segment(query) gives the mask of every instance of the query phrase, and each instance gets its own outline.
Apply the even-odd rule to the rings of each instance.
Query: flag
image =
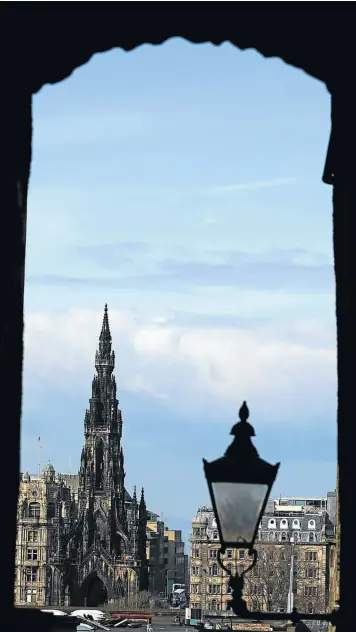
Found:
[[[38,438],[38,442],[40,442],[40,435]]]

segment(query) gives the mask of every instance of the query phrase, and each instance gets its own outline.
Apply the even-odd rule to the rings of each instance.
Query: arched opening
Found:
[[[103,582],[96,573],[92,573],[88,578],[83,585],[84,599],[84,603],[86,607],[96,607],[104,605],[108,601],[108,596],[106,587]]]
[[[95,459],[95,482],[96,490],[102,490],[103,488],[104,461],[104,456],[103,443],[101,439],[96,446]]]

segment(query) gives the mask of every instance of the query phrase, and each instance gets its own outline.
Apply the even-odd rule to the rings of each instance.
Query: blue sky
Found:
[[[26,313],[22,464],[25,469],[36,469],[36,437],[42,436],[42,460],[50,458],[58,470],[77,470],[83,438],[83,420],[94,370],[94,357],[105,301],[108,305],[117,362],[116,373],[124,422],[124,442],[128,487],[145,485],[149,508],[163,515],[171,525],[187,530],[193,512],[208,499],[200,460],[220,456],[229,441],[229,433],[242,400],[247,399],[257,434],[256,444],[263,458],[283,462],[273,494],[324,494],[335,487],[336,369],[331,189],[321,182],[330,125],[330,99],[323,85],[276,59],[266,60],[253,51],[242,52],[227,44],[193,46],[176,38],[159,47],[144,46],[128,54],[118,50],[98,55],[60,84],[44,87],[34,98],[34,140],[29,202],[25,309]]]

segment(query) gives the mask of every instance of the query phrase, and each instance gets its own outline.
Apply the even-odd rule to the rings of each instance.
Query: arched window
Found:
[[[95,452],[95,486],[96,490],[102,490],[104,481],[104,448],[103,441],[100,439],[97,444]]]
[[[215,530],[213,532],[213,539],[216,540],[218,539],[218,532],[219,531]]]
[[[288,521],[286,519],[282,519],[280,524],[280,528],[288,528]]]
[[[314,542],[315,540],[315,538],[314,533],[309,533],[309,537],[308,538],[309,542]]]
[[[55,517],[55,503],[53,502],[49,502],[47,505],[47,519],[51,519]]]
[[[276,528],[276,523],[275,519],[269,519],[268,524],[268,528]]]
[[[282,532],[281,535],[281,541],[287,541],[287,534],[284,532]]]
[[[293,519],[293,528],[295,529],[299,529],[300,527],[300,521],[297,519]]]
[[[275,539],[275,534],[274,532],[270,532],[269,536],[269,540],[272,541],[276,540]]]
[[[29,517],[32,518],[39,518],[40,516],[40,504],[37,502],[31,502],[29,505]]]
[[[294,532],[293,534],[294,540],[295,542],[299,541],[300,534],[298,532]]]
[[[313,603],[311,602],[308,603],[307,612],[309,614],[313,614]]]
[[[308,523],[308,529],[314,529],[316,528],[315,521],[316,520],[309,520]]]

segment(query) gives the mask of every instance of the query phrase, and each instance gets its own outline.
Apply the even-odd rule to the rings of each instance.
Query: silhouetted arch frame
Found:
[[[8,578],[2,593],[2,607],[11,609],[13,603],[14,557],[19,466],[20,426],[22,396],[23,304],[27,195],[31,160],[32,119],[31,98],[44,84],[60,82],[95,54],[119,47],[128,52],[143,44],[159,45],[173,37],[181,37],[194,44],[230,42],[241,50],[254,49],[265,57],[276,57],[325,83],[332,97],[332,127],[323,180],[333,186],[338,366],[338,450],[341,535],[341,589],[342,617],[338,625],[338,632],[346,631],[353,616],[353,583],[356,542],[353,532],[352,508],[348,501],[353,495],[354,434],[355,398],[354,368],[356,353],[356,240],[356,196],[354,183],[356,155],[355,97],[353,88],[356,62],[354,39],[354,10],[335,4],[268,3],[170,3],[85,3],[77,4],[3,2],[0,8],[0,55],[2,91],[0,106],[2,127],[1,196],[3,245],[0,249],[1,293],[3,308],[0,312],[0,376],[5,403],[9,402],[6,419],[7,426],[8,482],[3,491],[8,511],[2,534],[11,545],[5,548],[2,569]],[[32,616],[37,630],[43,628],[38,613],[17,609],[13,615],[20,626]]]

